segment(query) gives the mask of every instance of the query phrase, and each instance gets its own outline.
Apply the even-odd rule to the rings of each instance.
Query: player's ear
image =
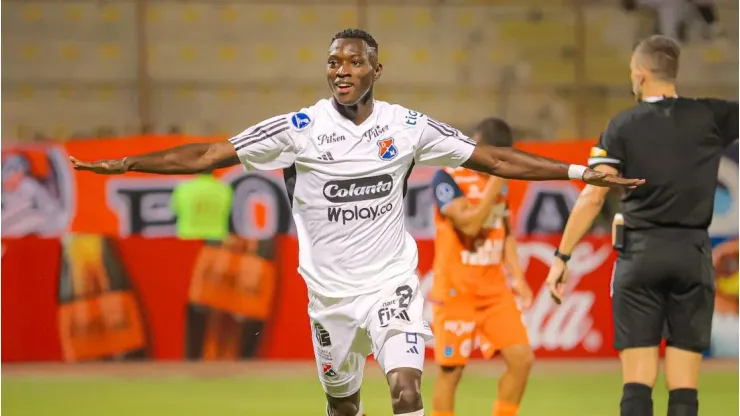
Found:
[[[383,68],[382,64],[378,63],[376,66],[374,73],[374,81],[377,81],[380,77],[382,74]]]
[[[644,58],[640,56],[635,63],[637,64],[636,78],[638,85],[642,86],[646,81],[650,75],[650,71],[647,66],[647,63]]]
[[[646,80],[647,74],[645,70],[641,68],[636,74],[636,80],[638,84],[638,85],[643,86]]]

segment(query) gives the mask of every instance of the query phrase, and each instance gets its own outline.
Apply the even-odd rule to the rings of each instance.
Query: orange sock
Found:
[[[435,411],[432,411],[431,416],[454,416],[454,412]]]
[[[516,416],[519,409],[519,405],[517,404],[510,403],[497,400],[494,404],[493,416]]]

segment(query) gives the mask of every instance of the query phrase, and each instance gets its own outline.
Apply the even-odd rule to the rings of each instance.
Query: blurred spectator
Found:
[[[702,36],[706,39],[713,39],[719,37],[724,37],[724,33],[720,26],[719,26],[716,7],[714,0],[691,0],[702,19],[705,24],[702,30]]]
[[[685,37],[684,19],[686,14],[687,4],[686,0],[622,0],[622,4],[625,9],[629,11],[635,11],[639,6],[648,7],[656,12],[657,16],[656,23],[656,34],[660,34],[684,41]]]
[[[704,39],[713,39],[724,35],[720,28],[714,0],[622,0],[622,7],[628,11],[633,11],[641,7],[648,7],[656,13],[656,20],[654,33],[668,36],[683,42],[687,41],[687,23],[695,10],[699,14],[704,24],[701,32]]]

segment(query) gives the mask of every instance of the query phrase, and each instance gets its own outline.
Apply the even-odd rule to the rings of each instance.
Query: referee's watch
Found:
[[[560,252],[559,249],[556,249],[554,255],[556,257],[563,261],[565,263],[566,263],[570,260],[571,256]]]

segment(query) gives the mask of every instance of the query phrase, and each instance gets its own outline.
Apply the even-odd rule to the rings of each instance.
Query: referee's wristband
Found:
[[[560,252],[559,249],[556,249],[554,256],[558,258],[564,262],[565,263],[566,263],[570,260],[571,256],[572,255],[565,254]]]
[[[575,179],[582,180],[585,172],[587,168],[586,166],[571,164],[568,169],[568,175],[569,179]]]

